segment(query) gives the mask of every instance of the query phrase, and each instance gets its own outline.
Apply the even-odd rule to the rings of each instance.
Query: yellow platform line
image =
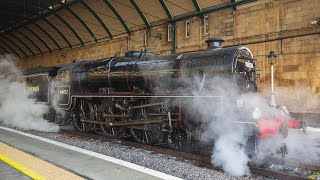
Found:
[[[1,142],[0,143],[0,160],[1,160],[6,163],[20,171],[28,176],[33,179],[40,180],[46,179],[50,179],[57,180],[55,179],[64,180],[62,179],[82,180],[83,178],[65,170],[47,162],[43,160],[39,159],[24,152],[16,149],[12,147]]]
[[[6,163],[11,166],[20,171],[24,174],[28,176],[33,179],[42,180],[46,179],[45,178],[39,175],[28,169],[20,164],[1,154],[0,155],[0,160]]]

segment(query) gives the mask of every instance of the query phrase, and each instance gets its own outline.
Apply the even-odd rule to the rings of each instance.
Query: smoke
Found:
[[[52,79],[51,86],[51,90],[50,88],[51,94],[51,104],[54,109],[56,112],[56,114],[60,114],[62,119],[66,117],[66,112],[60,108],[59,109],[58,103],[59,105],[59,99],[60,97],[58,91],[58,87],[62,84],[64,83],[61,80],[55,79],[53,81]]]
[[[266,120],[267,123],[277,123],[280,117],[285,120],[291,118],[285,113],[284,109],[279,108],[275,108],[269,105],[269,101],[257,93],[244,93],[239,91],[240,88],[233,82],[231,78],[216,77],[206,81],[207,86],[205,91],[196,90],[192,93],[196,96],[205,96],[208,98],[193,98],[187,105],[190,119],[195,120],[194,124],[207,123],[206,127],[199,127],[203,132],[201,137],[203,141],[214,140],[214,145],[211,158],[214,165],[220,167],[229,174],[236,176],[241,176],[250,174],[248,163],[252,161],[257,164],[261,163],[269,157],[274,156],[281,158],[281,154],[276,153],[284,142],[286,144],[288,153],[285,159],[300,161],[310,158],[319,163],[319,158],[314,149],[316,143],[314,139],[300,131],[291,129],[287,138],[283,138],[280,127],[272,136],[257,140],[257,145],[253,143],[254,136],[259,137],[259,133],[257,125],[257,120]],[[254,151],[257,146],[257,154]],[[304,97],[308,97],[306,94]]]
[[[214,165],[220,167],[229,174],[236,176],[241,176],[250,174],[248,164],[250,160],[250,156],[254,154],[255,145],[252,140],[255,136],[257,132],[256,121],[261,118],[274,118],[284,116],[281,111],[270,106],[266,100],[256,93],[242,93],[238,90],[241,89],[233,82],[231,78],[216,77],[205,82],[210,85],[203,91],[195,91],[192,93],[196,96],[209,96],[212,98],[196,98],[188,103],[188,111],[190,115],[197,114],[198,118],[192,117],[200,122],[207,121],[208,126],[205,129],[202,135],[202,140],[214,139],[214,145],[211,158]],[[255,109],[259,109],[258,115],[252,116]]]
[[[294,130],[290,130],[290,135],[285,141],[286,144],[288,149],[288,153],[286,159],[291,160],[302,162],[313,163],[317,163],[318,165],[320,161],[319,152],[320,154],[319,149],[314,146],[318,144],[317,139],[318,141],[320,137],[319,133],[317,133],[307,132],[307,134]]]
[[[16,66],[17,59],[9,55],[0,56],[0,122],[5,125],[20,128],[26,130],[36,130],[50,132],[56,132],[60,129],[56,124],[50,123],[43,119],[43,115],[48,111],[48,106],[44,104],[37,103],[36,100],[31,98],[31,94],[26,90],[26,86],[25,82],[17,81],[17,78],[21,77],[22,74]]]
[[[309,84],[304,85],[288,87],[276,87],[275,92],[276,99],[277,103],[285,106],[292,112],[314,113],[317,113],[320,106],[319,97],[319,93],[317,89],[313,92]],[[267,95],[271,94],[269,91],[262,92]]]

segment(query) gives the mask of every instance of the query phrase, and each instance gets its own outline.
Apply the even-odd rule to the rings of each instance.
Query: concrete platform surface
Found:
[[[175,177],[134,164],[90,151],[62,143],[37,136],[0,126],[0,141],[10,146],[43,160],[51,163],[68,171],[87,179],[118,179],[116,180],[129,179],[180,179]]]

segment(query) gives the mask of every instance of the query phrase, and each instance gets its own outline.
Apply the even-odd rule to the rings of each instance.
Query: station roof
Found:
[[[23,0],[1,0],[0,5],[0,54],[12,53],[21,58],[26,58],[38,55],[77,47],[115,38],[118,36],[129,35],[133,32],[142,29],[149,29],[156,25],[166,23],[171,23],[196,16],[202,16],[211,12],[217,11],[229,8],[235,9],[238,5],[251,2],[256,0]]]

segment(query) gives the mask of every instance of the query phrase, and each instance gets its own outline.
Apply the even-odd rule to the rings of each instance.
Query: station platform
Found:
[[[119,180],[124,179],[179,179],[179,178],[172,176],[153,170],[128,162],[104,155],[69,145],[30,134],[22,132],[12,129],[0,126],[0,167],[1,179],[60,179],[70,179],[74,180],[81,179],[115,179]]]

